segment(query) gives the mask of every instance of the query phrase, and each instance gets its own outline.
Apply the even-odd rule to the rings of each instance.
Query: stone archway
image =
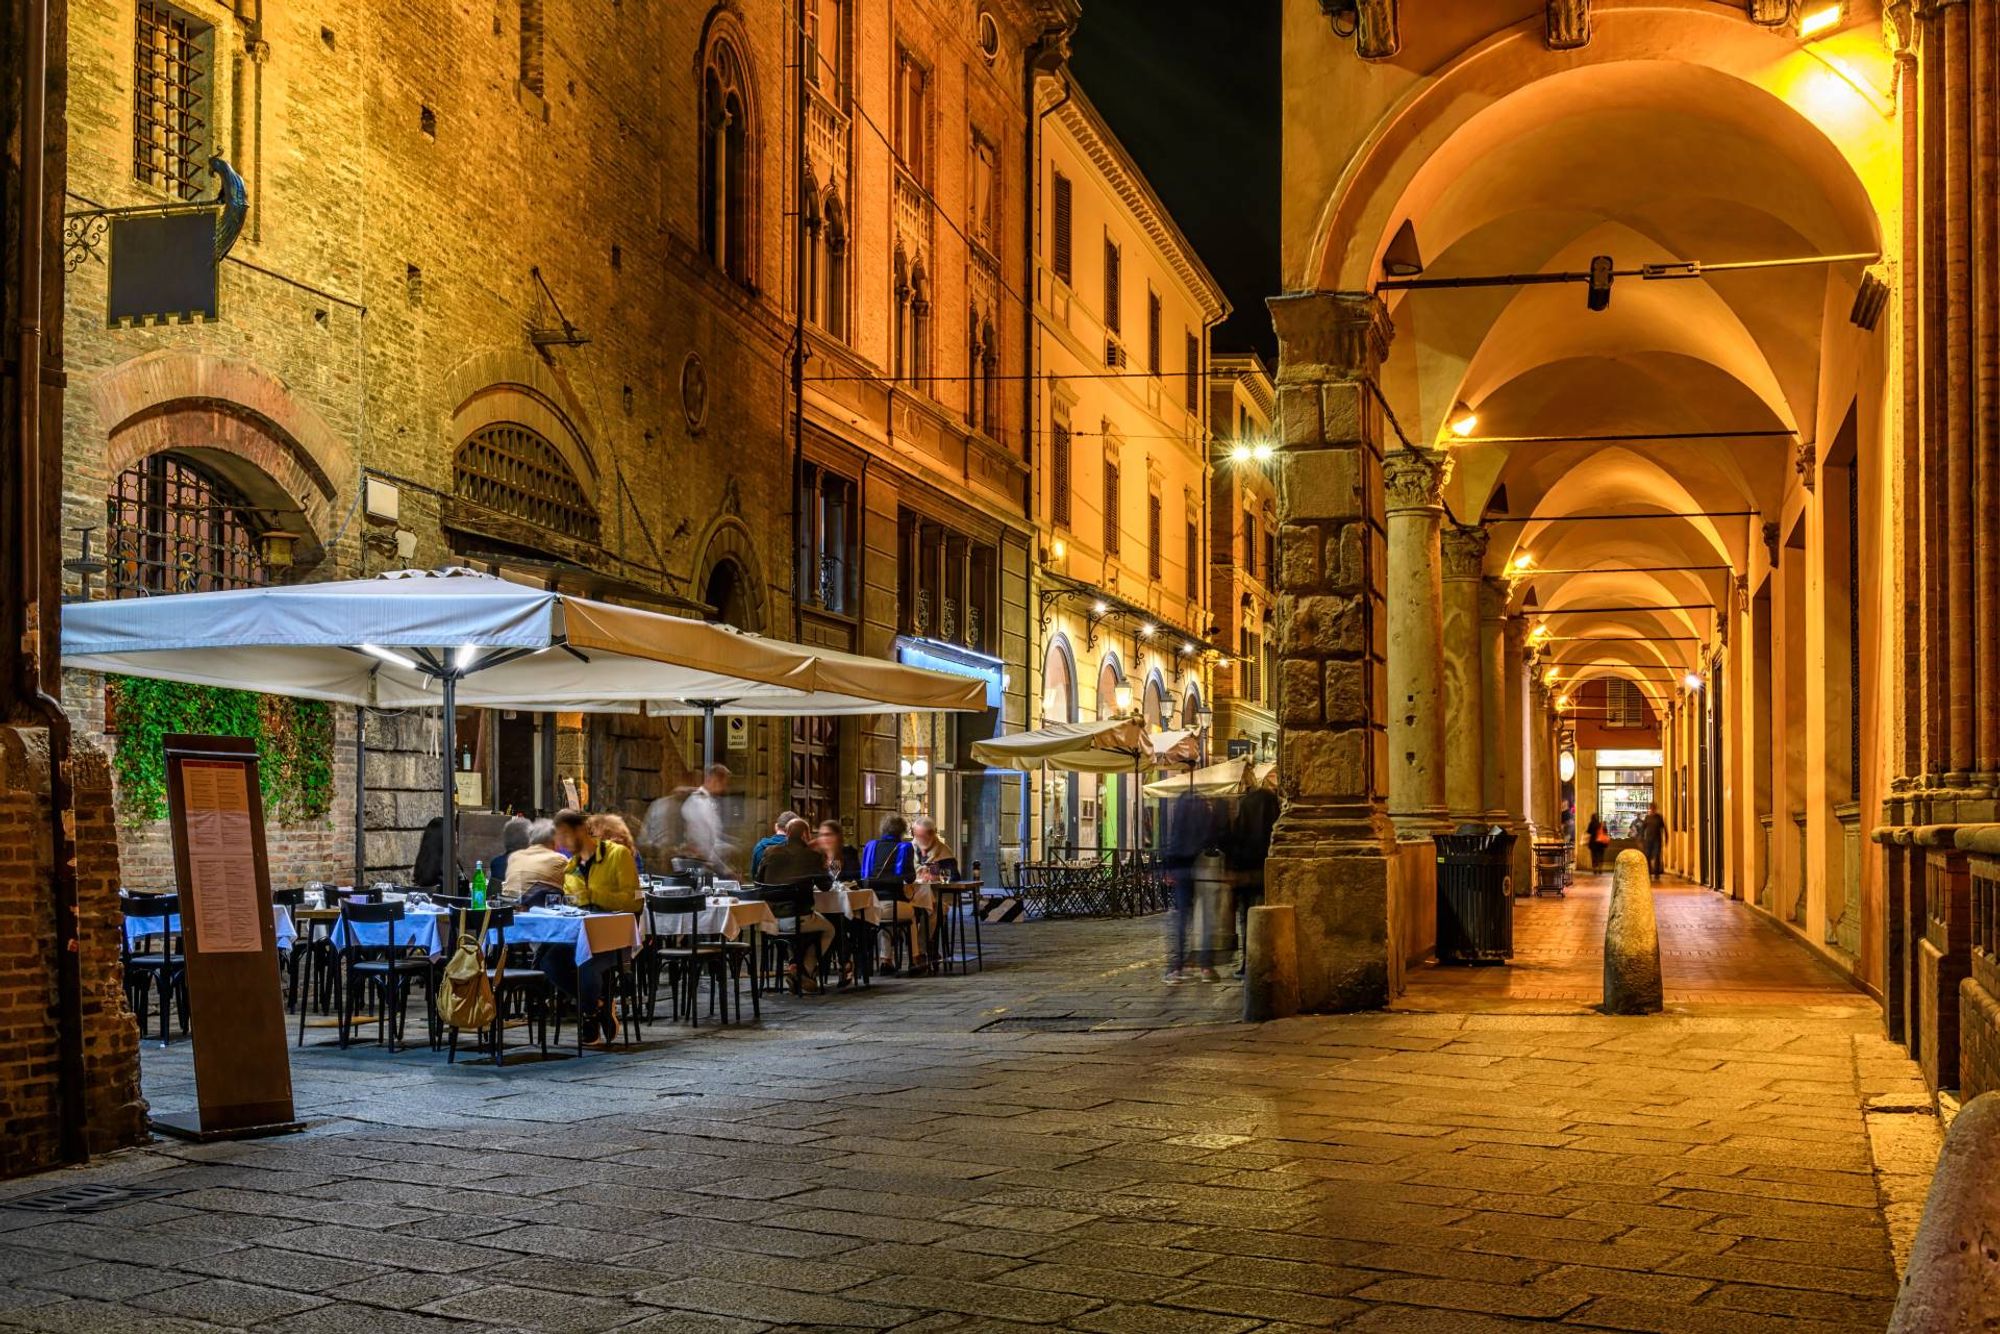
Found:
[[[314,560],[337,526],[336,501],[356,471],[350,446],[279,378],[249,362],[182,350],[161,350],[116,365],[91,380],[88,392],[105,435],[104,475],[111,479],[151,455],[171,451],[188,454],[230,481],[277,526],[301,537],[300,560]]]
[[[717,519],[704,538],[693,584],[696,596],[709,606],[708,619],[720,621],[750,633],[764,633],[768,620],[768,593],[762,575],[762,564],[747,526],[733,515]]]

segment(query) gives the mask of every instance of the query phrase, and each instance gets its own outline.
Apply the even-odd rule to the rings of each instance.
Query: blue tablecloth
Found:
[[[179,930],[180,924],[179,914],[172,914],[164,918],[157,916],[139,916],[128,914],[125,918],[125,933],[128,947],[137,948],[146,936]],[[297,932],[288,908],[281,904],[273,904],[273,917],[277,948],[282,953],[289,953],[296,939]]]
[[[624,913],[574,915],[536,910],[517,910],[513,922],[504,932],[508,944],[570,944],[575,948],[577,964],[587,963],[596,953],[639,947],[638,917]],[[402,921],[393,924],[396,945],[415,947],[435,957],[444,955],[452,942],[446,939],[452,929],[447,911],[431,906],[409,906]],[[355,923],[351,926],[353,943],[363,946],[385,947],[390,943],[391,923]],[[329,939],[336,950],[349,944],[349,923],[336,922]],[[489,931],[489,944],[501,933]]]

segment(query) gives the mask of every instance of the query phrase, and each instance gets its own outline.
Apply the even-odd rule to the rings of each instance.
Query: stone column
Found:
[[[1389,811],[1400,839],[1427,840],[1432,833],[1450,828],[1446,816],[1444,664],[1440,532],[1444,511],[1441,492],[1447,465],[1443,451],[1404,448],[1388,453],[1383,460],[1388,552]]]
[[[1517,835],[1512,862],[1516,894],[1529,892],[1533,882],[1532,842],[1535,832],[1532,816],[1528,730],[1531,718],[1528,673],[1532,665],[1532,652],[1527,645],[1528,625],[1524,616],[1517,614],[1504,616],[1500,652],[1503,703],[1500,744],[1503,804],[1509,826]]]
[[[1278,702],[1281,742],[1281,809],[1267,866],[1267,899],[1295,908],[1300,1002],[1309,1011],[1373,1009],[1389,1002],[1393,840],[1387,816],[1385,549],[1381,472],[1382,417],[1373,386],[1393,329],[1379,298],[1356,293],[1312,293],[1274,298],[1269,303],[1281,349],[1277,385],[1279,442]]]
[[[1510,734],[1507,729],[1507,587],[1506,580],[1489,576],[1480,580],[1480,680],[1482,692],[1482,820],[1512,828],[1513,815],[1507,795],[1506,741]]]
[[[1537,837],[1546,840],[1560,834],[1559,799],[1555,784],[1552,694],[1541,678],[1544,668],[1538,653],[1531,653],[1524,667],[1529,677],[1529,687],[1527,724],[1530,753],[1530,810]]]
[[[1482,617],[1482,577],[1487,535],[1482,528],[1453,525],[1442,533],[1444,717],[1443,726],[1446,807],[1453,825],[1481,820],[1485,808],[1485,629]]]

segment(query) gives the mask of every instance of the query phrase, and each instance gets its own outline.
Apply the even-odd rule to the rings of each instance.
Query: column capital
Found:
[[[1484,560],[1490,538],[1484,527],[1455,524],[1446,525],[1441,534],[1443,577],[1449,581],[1474,581],[1482,579]]]
[[[1449,471],[1449,457],[1444,451],[1412,447],[1389,451],[1383,455],[1382,466],[1386,499],[1386,512],[1391,515],[1442,511],[1442,488]]]
[[[1387,356],[1394,329],[1385,305],[1377,295],[1364,292],[1310,292],[1271,297],[1267,301],[1279,343],[1278,384],[1371,379]]]

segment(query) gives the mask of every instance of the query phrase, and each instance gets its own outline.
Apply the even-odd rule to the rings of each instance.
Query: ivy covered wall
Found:
[[[163,738],[172,734],[219,735],[247,738],[258,743],[262,795],[267,822],[288,825],[315,821],[330,811],[334,792],[334,732],[332,707],[324,702],[258,694],[253,692],[113,675],[106,679],[106,730],[116,736],[115,767],[120,815],[129,822],[144,825],[167,816]]]

